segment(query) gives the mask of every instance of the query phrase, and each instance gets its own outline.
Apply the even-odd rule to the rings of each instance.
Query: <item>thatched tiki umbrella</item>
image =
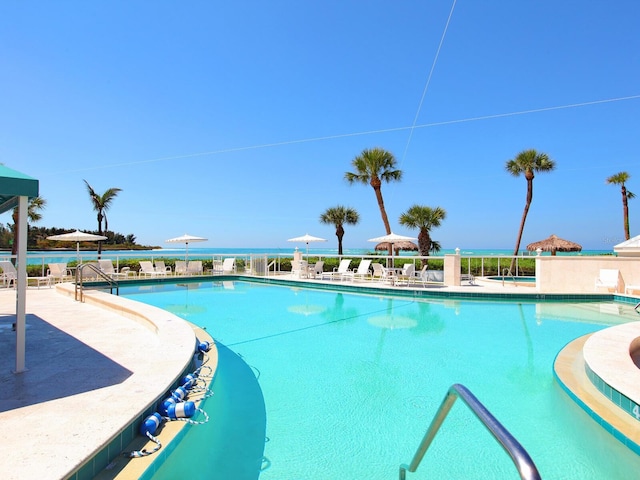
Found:
[[[551,235],[549,238],[527,245],[527,250],[531,251],[535,251],[539,249],[543,251],[550,251],[552,255],[556,255],[556,251],[567,252],[574,252],[582,250],[582,246],[576,243],[566,240],[560,238],[555,235]]]
[[[401,241],[393,243],[393,247],[397,255],[400,250],[407,251],[418,251],[418,245],[410,241]],[[375,248],[376,251],[388,251],[389,247],[389,242],[381,242],[376,245]]]

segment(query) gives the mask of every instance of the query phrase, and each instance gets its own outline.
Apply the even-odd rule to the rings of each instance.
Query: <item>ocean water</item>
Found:
[[[234,255],[240,257],[256,254],[264,254],[276,256],[292,256],[297,247],[293,246],[285,248],[267,248],[263,247],[249,248],[188,248],[188,258],[206,258]],[[165,248],[149,250],[111,250],[102,252],[102,258],[156,258],[160,257],[169,258],[184,258],[187,252],[185,248]],[[28,265],[55,263],[60,262],[73,262],[79,260],[75,250],[52,250],[48,251],[28,251]],[[461,249],[460,254],[465,257],[472,256],[512,256],[512,249]],[[344,248],[342,256],[386,255],[385,251],[377,252],[372,248]],[[612,250],[585,250],[581,252],[559,252],[557,256],[596,255],[603,255],[612,254]],[[336,256],[338,252],[337,248],[316,248],[310,247],[307,253],[311,256]],[[90,251],[82,250],[79,255],[79,259],[84,262],[98,260],[97,251]],[[431,254],[435,257],[456,253],[454,249],[443,249],[437,254]],[[411,256],[418,255],[418,252],[401,251],[399,256]],[[520,255],[529,256],[535,255],[535,252],[520,251]],[[303,246],[297,248],[306,255],[308,250]],[[0,260],[4,260],[5,255],[0,255]],[[8,252],[5,257],[10,257]]]

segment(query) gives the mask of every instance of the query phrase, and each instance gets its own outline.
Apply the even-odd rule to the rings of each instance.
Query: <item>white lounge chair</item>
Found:
[[[114,279],[122,278],[126,278],[127,274],[126,272],[117,272],[114,267],[112,261],[107,259],[98,260],[98,264],[101,271],[110,277]]]
[[[172,270],[170,266],[166,266],[164,261],[162,260],[156,260],[155,263],[155,270],[160,273],[164,272],[167,275],[171,275],[173,274]]]
[[[203,266],[202,261],[198,261],[194,260],[193,261],[189,261],[187,265],[187,272],[186,270],[187,275],[202,275],[203,273]]]
[[[72,279],[71,271],[67,267],[67,263],[49,263],[48,266],[47,275],[53,283],[59,283],[67,281]]]
[[[354,282],[357,277],[363,280],[370,276],[370,271],[371,259],[362,259],[356,271],[349,271],[343,274],[344,279],[350,279]]]
[[[1,276],[3,285],[6,286],[15,286],[17,281],[17,271],[14,265],[9,261],[0,261],[0,267],[2,270]]]
[[[598,288],[605,288],[609,289],[613,288],[616,293],[618,292],[620,279],[619,270],[615,269],[600,269],[599,277],[595,281],[595,290],[597,291]]]
[[[322,272],[321,277],[323,279],[327,278],[331,280],[336,279],[342,279],[344,274],[348,272],[349,266],[352,260],[350,259],[342,259],[337,269],[336,268],[331,272]]]
[[[140,277],[165,277],[167,272],[158,272],[153,265],[152,261],[139,261],[140,269],[138,273]]]
[[[186,275],[187,273],[187,262],[178,260],[175,263],[175,275]]]
[[[0,267],[2,270],[2,274],[0,274],[2,279],[3,285],[8,286],[16,286],[17,280],[17,271],[15,267],[12,262],[8,261],[0,261]],[[27,276],[27,286],[31,283],[35,283],[38,288],[43,284],[50,286],[51,284],[51,280],[49,276]]]
[[[235,257],[228,257],[230,258],[225,258],[222,265],[222,273],[225,274],[235,273],[236,271],[236,261]]]

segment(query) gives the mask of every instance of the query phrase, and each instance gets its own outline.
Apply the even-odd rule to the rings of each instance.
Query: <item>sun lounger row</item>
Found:
[[[400,268],[388,268],[379,263],[374,263],[369,259],[362,259],[356,270],[349,270],[352,259],[341,259],[339,266],[330,271],[326,272],[318,269],[317,263],[314,278],[319,278],[325,280],[348,281],[366,280],[383,282],[398,286],[403,285],[412,285],[432,283],[443,283],[442,272],[430,271],[426,267],[416,272],[414,263],[408,263]],[[292,268],[292,273],[296,276],[303,278],[306,276],[304,266],[306,262],[302,261],[300,266],[294,264]],[[466,280],[473,282],[473,277],[469,276]],[[311,278],[310,273],[308,278]]]

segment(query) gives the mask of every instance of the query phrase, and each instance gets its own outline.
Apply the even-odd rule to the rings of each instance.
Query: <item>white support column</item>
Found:
[[[17,274],[16,297],[16,360],[15,373],[21,373],[26,371],[25,365],[26,349],[26,298],[27,276],[26,268],[27,236],[27,221],[28,197],[20,195],[18,207],[18,223],[17,227],[18,237],[17,262],[16,263]]]

